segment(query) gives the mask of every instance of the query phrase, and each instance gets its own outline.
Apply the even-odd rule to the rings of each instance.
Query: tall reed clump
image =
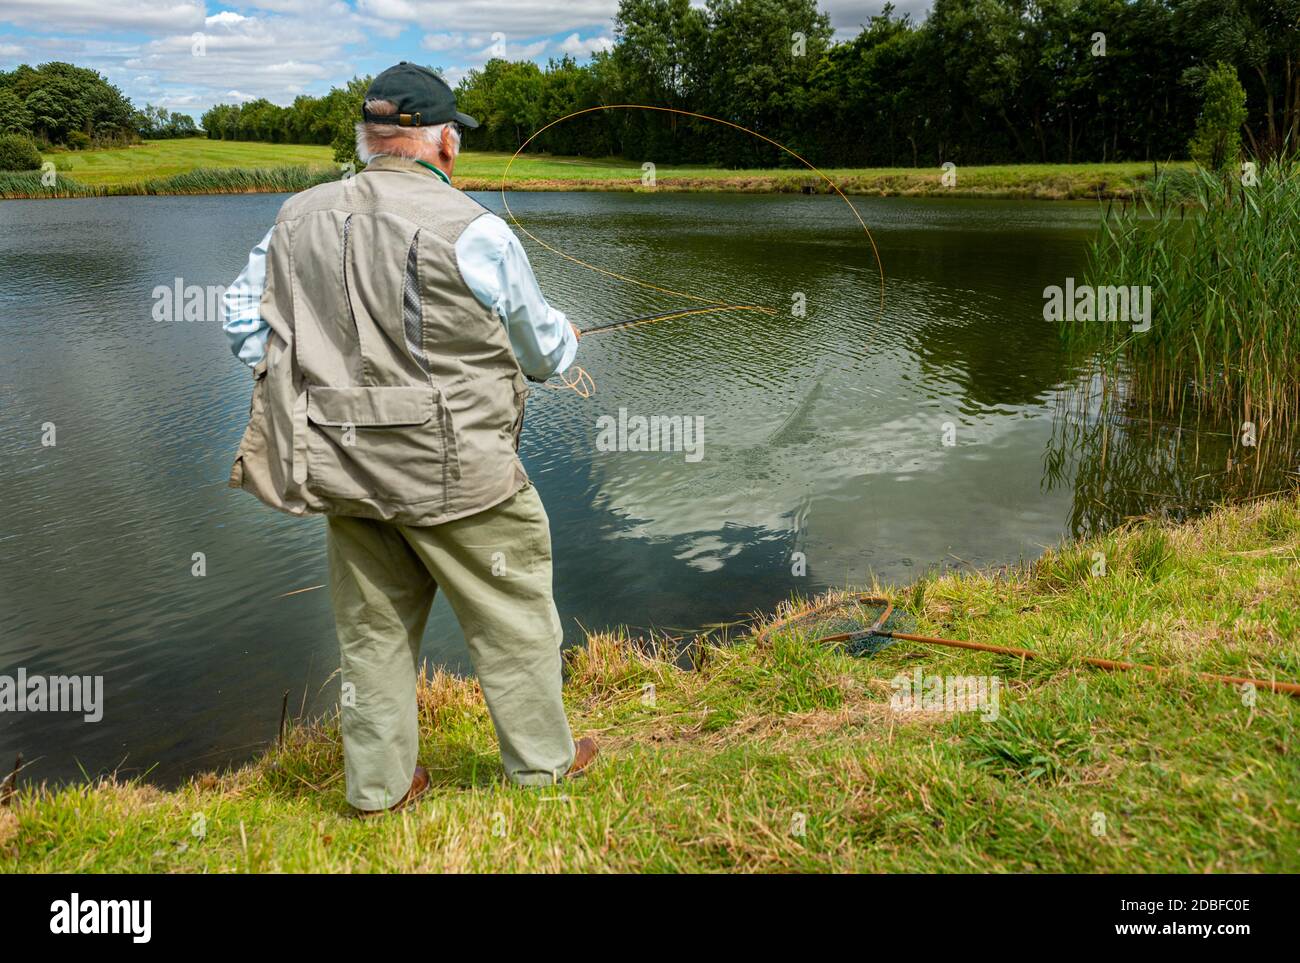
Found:
[[[267,192],[272,193],[293,193],[340,177],[341,173],[336,169],[304,166],[282,166],[266,168],[200,168],[167,177],[107,186],[87,185],[61,172],[47,184],[42,171],[24,172],[0,172],[0,198],[12,199],[29,198],[58,198],[121,195],[187,195]]]
[[[272,192],[283,193],[297,192],[327,181],[338,179],[341,175],[337,169],[302,166],[281,166],[268,168],[201,168],[168,177],[149,180],[136,185],[124,185],[120,193],[159,194],[169,195]]]
[[[52,183],[46,183],[49,179],[42,170],[23,172],[0,171],[0,199],[61,198],[99,196],[107,193],[106,188],[89,186],[61,174],[54,178]]]
[[[1117,317],[1066,324],[1067,340],[1099,350],[1105,369],[1124,383],[1129,400],[1145,406],[1154,415],[1206,414],[1261,431],[1267,426],[1294,430],[1300,422],[1300,164],[1293,161],[1270,164],[1245,183],[1200,170],[1189,186],[1185,172],[1177,184],[1158,177],[1138,202],[1107,210],[1101,229],[1090,250],[1089,281],[1094,290],[1107,286],[1151,286],[1150,330],[1135,332],[1130,318]]]

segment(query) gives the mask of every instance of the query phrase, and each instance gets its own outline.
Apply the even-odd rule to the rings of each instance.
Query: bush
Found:
[[[24,171],[41,169],[42,158],[34,143],[25,136],[17,134],[0,135],[0,171]]]
[[[1218,172],[1230,171],[1236,164],[1241,148],[1240,128],[1247,118],[1246,93],[1239,80],[1234,66],[1220,63],[1206,74],[1203,86],[1204,102],[1189,149],[1191,157],[1205,168]]]
[[[68,133],[66,142],[69,148],[73,150],[81,150],[88,149],[93,145],[90,136],[83,131],[77,130],[73,130]]]

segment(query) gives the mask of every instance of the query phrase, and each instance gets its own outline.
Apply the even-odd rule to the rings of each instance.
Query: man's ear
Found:
[[[455,152],[454,135],[449,125],[441,130],[439,150],[446,163],[449,165],[454,162],[456,156]]]

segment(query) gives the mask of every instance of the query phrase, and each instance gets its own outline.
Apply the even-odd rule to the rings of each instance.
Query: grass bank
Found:
[[[39,175],[0,174],[0,198],[100,196],[110,194],[176,194],[299,190],[339,173],[329,147],[185,139],[147,142],[126,148],[48,154],[46,160],[55,163],[56,185],[41,185]],[[1133,196],[1153,171],[1147,163],[1060,165],[1009,165],[957,168],[955,186],[941,184],[941,170],[934,168],[835,168],[824,171],[847,193],[862,195],[1055,199],[1118,198]],[[527,154],[511,164],[507,186],[522,191],[643,191],[641,165],[617,158],[596,159]],[[657,191],[714,191],[764,193],[827,192],[830,187],[812,172],[804,170],[731,170],[713,167],[659,165],[656,170]],[[464,190],[497,190],[510,159],[509,154],[465,151],[458,160],[456,184]],[[279,168],[294,168],[292,175],[274,173]]]
[[[699,651],[696,669],[686,670],[622,639],[600,634],[569,654],[566,696],[576,731],[599,736],[603,755],[588,777],[555,790],[520,790],[504,786],[489,719],[476,683],[436,673],[421,685],[421,759],[435,779],[430,796],[405,814],[363,822],[350,817],[344,800],[337,729],[331,722],[292,730],[283,746],[235,773],[202,775],[175,793],[110,781],[52,791],[24,785],[0,814],[0,869],[19,871],[936,871],[1187,872],[1300,870],[1300,700],[1260,691],[1255,704],[1233,687],[1199,681],[1189,670],[1296,679],[1300,670],[1300,500],[1286,499],[1221,510],[1180,527],[1152,522],[1053,550],[1032,566],[996,573],[935,575],[892,594],[925,633],[1035,649],[1046,656],[1036,662],[902,642],[862,660],[813,641],[825,628],[807,621]],[[928,676],[996,675],[1003,685],[996,721],[975,713],[893,710],[891,679],[919,671]],[[1169,675],[1106,674],[1078,664],[1084,653],[1165,665]]]
[[[823,171],[845,194],[878,196],[1065,200],[1133,197],[1154,171],[1148,163],[1121,163],[1113,164],[1027,164],[958,168],[954,185],[945,187],[940,168],[828,168]],[[508,184],[517,191],[643,191],[640,165],[617,159],[595,161],[579,158],[532,156],[518,159],[510,166]],[[793,193],[829,193],[832,189],[820,176],[810,170],[733,170],[711,167],[658,165],[655,190],[686,192]],[[498,190],[510,155],[485,153],[476,155],[467,154],[457,167],[456,185],[466,190]]]

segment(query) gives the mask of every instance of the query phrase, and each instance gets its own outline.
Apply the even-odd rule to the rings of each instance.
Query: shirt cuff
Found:
[[[560,360],[555,368],[554,373],[559,374],[567,370],[575,360],[579,342],[567,320],[565,319],[561,322],[564,326],[565,340]]]

